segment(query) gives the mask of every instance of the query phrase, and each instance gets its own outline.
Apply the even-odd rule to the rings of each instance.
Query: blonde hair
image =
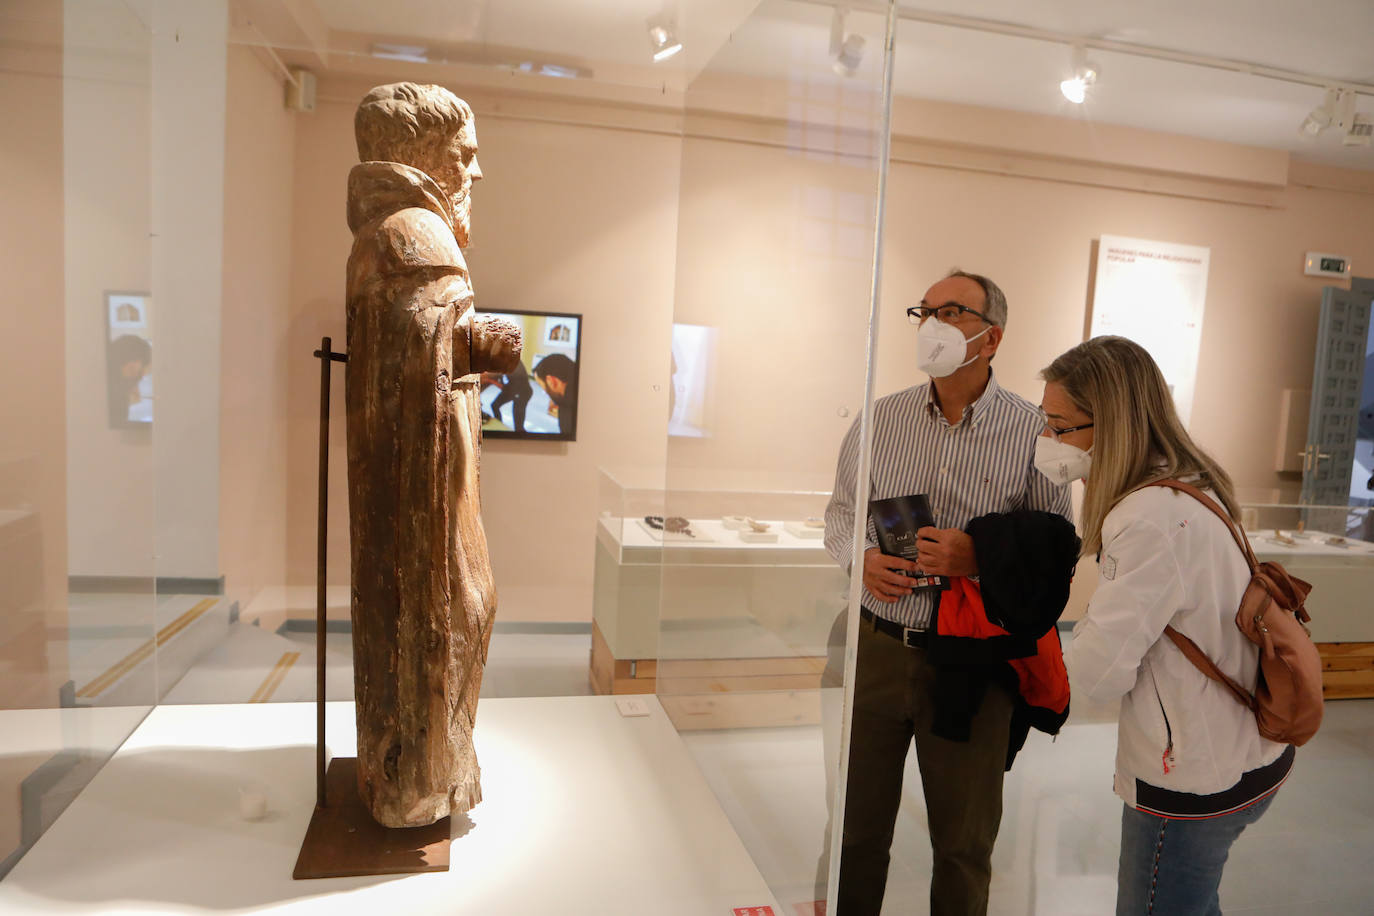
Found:
[[[1191,439],[1178,417],[1171,394],[1159,368],[1147,351],[1129,339],[1113,336],[1092,338],[1062,354],[1039,374],[1044,381],[1059,384],[1075,406],[1093,418],[1094,432],[1092,466],[1085,487],[1082,522],[1083,554],[1100,552],[1103,520],[1122,499],[1137,488],[1162,479],[1198,476],[1197,486],[1211,490],[1234,519],[1240,516],[1230,476]]]

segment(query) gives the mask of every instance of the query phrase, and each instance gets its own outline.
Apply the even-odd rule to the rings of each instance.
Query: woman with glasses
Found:
[[[1123,801],[1117,914],[1219,915],[1218,886],[1232,844],[1244,829],[1263,815],[1292,767],[1293,748],[1261,738],[1254,715],[1225,688],[1201,673],[1163,633],[1169,624],[1193,640],[1222,671],[1243,685],[1257,682],[1258,652],[1233,622],[1251,573],[1226,524],[1194,497],[1149,483],[1173,478],[1193,483],[1239,519],[1231,478],[1183,429],[1160,369],[1142,347],[1121,337],[1098,337],[1072,348],[1043,369],[1045,430],[1037,446],[1037,467],[1055,482],[1085,479],[1081,527],[1084,554],[1098,555],[1099,585],[1065,652],[1074,699],[1121,700],[1114,788]]]

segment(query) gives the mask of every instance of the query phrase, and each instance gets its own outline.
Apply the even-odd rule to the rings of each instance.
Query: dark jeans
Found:
[[[1219,883],[1232,845],[1245,828],[1256,821],[1268,810],[1273,798],[1272,794],[1259,802],[1232,814],[1197,820],[1166,818],[1123,806],[1121,841],[1118,881],[1117,916],[1220,916]]]
[[[518,432],[523,432],[527,405],[532,395],[531,387],[527,383],[522,389],[512,390],[512,386],[508,385],[500,391],[492,403],[490,408],[492,415],[500,419],[500,409],[505,403],[513,402],[513,421],[512,428]]]
[[[922,649],[907,647],[894,637],[875,631],[868,621],[860,621],[848,781],[837,909],[838,916],[878,916],[881,910],[900,799],[905,758],[914,738],[926,805],[934,862],[930,894],[932,916],[973,916],[987,913],[992,853],[1001,818],[1003,778],[1013,700],[1003,687],[991,684],[972,723],[970,742],[954,742],[931,734],[935,672]]]

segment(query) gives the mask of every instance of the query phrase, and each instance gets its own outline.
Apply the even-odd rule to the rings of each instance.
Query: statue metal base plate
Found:
[[[326,807],[315,807],[293,874],[294,879],[306,879],[448,871],[450,858],[450,818],[446,817],[429,826],[408,828],[390,828],[377,824],[357,793],[357,760],[353,757],[332,759],[326,775]]]

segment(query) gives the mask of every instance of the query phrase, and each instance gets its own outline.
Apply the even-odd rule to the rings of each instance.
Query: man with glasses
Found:
[[[838,916],[877,916],[881,910],[907,752],[914,739],[926,803],[934,861],[930,892],[932,915],[986,913],[992,852],[1001,817],[1003,773],[1007,758],[1014,698],[1001,685],[989,682],[971,720],[968,741],[949,740],[932,732],[937,712],[936,671],[924,651],[939,593],[912,590],[909,573],[977,577],[978,566],[972,539],[963,530],[974,517],[1022,509],[1043,510],[1071,518],[1069,488],[1052,484],[1034,465],[1035,441],[1046,427],[1038,407],[999,386],[989,366],[1002,341],[1007,319],[1006,296],[989,278],[956,270],[929,288],[920,304],[906,310],[917,331],[917,364],[932,380],[877,400],[873,408],[870,500],[919,494],[928,497],[936,526],[920,529],[917,561],[882,554],[871,517],[861,566],[863,589],[838,904]],[[826,510],[825,547],[844,567],[850,567],[860,426],[854,422],[841,447],[833,496]]]

